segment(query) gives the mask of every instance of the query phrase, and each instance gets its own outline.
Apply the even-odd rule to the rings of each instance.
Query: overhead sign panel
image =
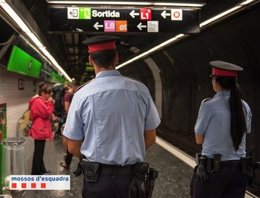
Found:
[[[110,8],[109,9],[89,7],[68,7],[66,8],[49,8],[49,31],[58,33],[61,32],[89,32],[102,33],[106,32],[123,33],[140,33],[144,32],[149,33],[156,33],[160,32],[169,33],[197,33],[200,31],[199,26],[199,9],[158,9],[146,8],[132,9]]]
[[[7,69],[7,70],[29,76],[37,78],[39,77],[42,65],[42,63],[33,57],[22,49],[14,45],[8,62]]]

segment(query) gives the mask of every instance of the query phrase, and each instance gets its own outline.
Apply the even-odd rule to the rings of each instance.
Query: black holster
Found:
[[[99,178],[100,174],[100,163],[94,162],[90,162],[85,159],[83,159],[81,163],[81,165],[84,175],[85,179],[89,182],[97,182]]]
[[[153,168],[150,168],[148,163],[139,163],[135,165],[133,178],[132,179],[129,190],[129,198],[151,198],[155,183],[155,180],[158,176],[158,171]]]
[[[255,171],[254,164],[252,156],[248,156],[244,158],[241,158],[241,171],[243,175],[247,176],[248,180],[248,186],[253,186],[254,184],[255,175]]]
[[[194,172],[193,181],[194,183],[196,178],[196,182],[200,183],[201,184],[207,181],[211,173],[216,172],[217,172],[220,170],[221,160],[221,154],[214,154],[212,159],[202,155],[199,153],[197,153],[195,158],[197,163],[197,165],[194,170]]]
[[[81,154],[79,158],[79,161],[76,168],[73,172],[73,174],[76,176],[74,177],[78,177],[83,173],[82,164],[82,160],[85,159],[84,155]]]
[[[81,161],[79,161],[76,168],[73,172],[73,174],[76,176],[74,177],[79,177],[83,172],[82,168]]]
[[[202,167],[204,167],[208,174],[210,174],[214,172],[218,172],[220,170],[221,166],[221,154],[215,154],[214,153],[213,158],[208,158],[205,156],[200,156],[200,158],[198,160],[198,165],[202,165]]]

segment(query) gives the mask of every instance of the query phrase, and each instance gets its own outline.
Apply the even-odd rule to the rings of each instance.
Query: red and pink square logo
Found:
[[[148,8],[141,8],[140,11],[140,19],[143,20],[152,20],[152,9]]]
[[[104,32],[115,32],[116,30],[116,25],[115,20],[104,20]]]

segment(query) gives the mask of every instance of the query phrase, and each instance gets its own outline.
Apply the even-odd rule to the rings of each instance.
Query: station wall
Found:
[[[21,118],[23,114],[28,108],[28,102],[30,98],[31,97],[36,94],[36,89],[35,84],[37,87],[37,83],[34,79],[25,77],[21,75],[6,71],[5,69],[0,68],[0,104],[5,103],[7,104],[7,137],[15,137],[17,129],[16,129],[19,118]],[[19,88],[20,85],[20,90]]]

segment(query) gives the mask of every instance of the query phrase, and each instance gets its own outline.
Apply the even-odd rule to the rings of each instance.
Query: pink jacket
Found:
[[[29,103],[30,113],[30,118],[32,122],[32,125],[29,131],[29,135],[34,139],[40,140],[51,139],[53,139],[52,138],[51,117],[54,110],[54,106],[52,102],[48,101],[42,97],[41,96],[37,96],[30,99]]]

